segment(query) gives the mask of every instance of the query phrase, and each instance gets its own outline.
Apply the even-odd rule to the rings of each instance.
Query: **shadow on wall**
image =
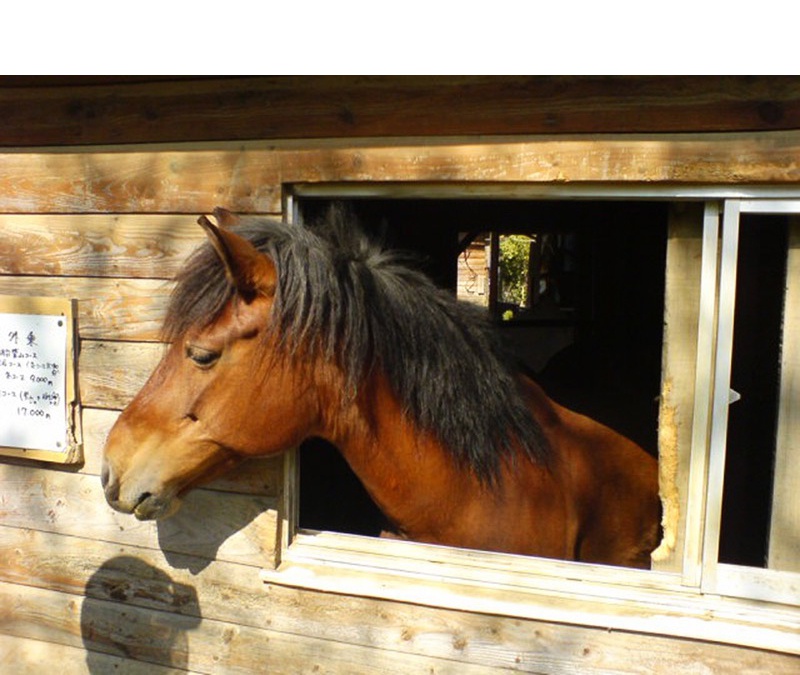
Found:
[[[253,556],[259,562],[264,556],[259,535],[263,534],[257,524],[254,532],[247,531],[248,527],[266,511],[274,507],[274,498],[268,497],[228,493],[202,489],[189,492],[181,508],[169,518],[157,521],[159,546],[170,566],[180,569],[187,569],[194,575],[198,574],[219,557],[220,548],[226,545],[228,552],[242,557]]]
[[[81,629],[84,646],[87,651],[87,666],[90,673],[96,674],[105,673],[118,666],[117,657],[154,664],[185,669],[189,665],[188,632],[200,625],[201,617],[197,594],[194,587],[174,582],[165,572],[137,558],[130,556],[119,556],[106,561],[87,582],[81,614]]]

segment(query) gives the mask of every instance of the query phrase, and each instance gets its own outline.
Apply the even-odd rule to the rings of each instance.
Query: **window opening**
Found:
[[[655,455],[657,451],[658,398],[660,389],[666,235],[669,206],[667,202],[361,199],[346,200],[361,225],[391,247],[409,250],[437,284],[486,307],[516,355],[552,398],[621,432]],[[376,535],[387,525],[350,469],[335,450],[320,440],[307,441],[300,450],[299,528]],[[302,196],[295,201],[300,219],[311,223],[336,200]],[[515,275],[501,276],[515,266]]]
[[[575,231],[552,232],[532,230],[516,233],[502,233],[497,229],[476,234],[463,232],[458,267],[458,298],[485,307],[496,321],[569,321],[574,313],[578,235]]]

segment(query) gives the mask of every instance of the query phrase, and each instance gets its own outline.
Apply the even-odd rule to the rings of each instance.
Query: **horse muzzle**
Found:
[[[179,500],[174,495],[160,495],[136,487],[128,488],[123,487],[108,463],[104,462],[101,474],[101,481],[107,503],[116,511],[127,514],[132,514],[139,520],[156,520],[166,518],[174,513],[180,506]]]

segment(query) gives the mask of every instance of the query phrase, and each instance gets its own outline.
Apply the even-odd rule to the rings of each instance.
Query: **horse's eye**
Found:
[[[210,368],[220,358],[220,353],[218,352],[190,345],[186,349],[186,356],[193,361],[194,364],[201,368]]]

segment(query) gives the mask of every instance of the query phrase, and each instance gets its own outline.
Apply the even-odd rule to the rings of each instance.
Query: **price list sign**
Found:
[[[75,450],[76,440],[73,422],[73,388],[70,384],[72,373],[71,350],[72,338],[71,312],[46,313],[42,312],[33,313],[0,311],[0,446],[9,454],[66,462]],[[53,302],[43,304],[52,308]],[[32,304],[29,299],[23,306]]]

